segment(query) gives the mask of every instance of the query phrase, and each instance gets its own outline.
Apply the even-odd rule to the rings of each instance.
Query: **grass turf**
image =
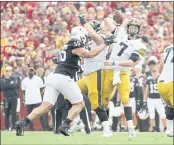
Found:
[[[129,139],[128,137],[128,133],[118,132],[119,133],[114,133],[112,137],[108,138],[101,137],[101,133],[100,132],[94,133],[91,135],[86,135],[82,133],[78,132],[79,133],[74,133],[72,137],[66,137],[62,135],[56,135],[51,132],[25,132],[24,136],[16,136],[14,131],[12,132],[1,132],[1,144],[4,145],[14,145],[12,144],[21,145],[54,145],[103,145],[118,145],[120,144],[131,145],[135,144],[140,145],[142,144],[147,145],[172,145],[173,143],[173,138],[171,137],[166,137],[165,138],[164,133],[137,133],[137,137]]]

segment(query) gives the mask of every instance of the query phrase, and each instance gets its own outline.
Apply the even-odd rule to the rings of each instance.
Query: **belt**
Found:
[[[160,82],[164,82],[164,80],[160,80],[162,81],[158,81]]]

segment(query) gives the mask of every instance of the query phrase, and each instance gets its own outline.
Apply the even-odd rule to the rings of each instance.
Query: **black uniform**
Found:
[[[145,80],[144,76],[142,75],[138,77],[137,77],[139,84],[139,91],[137,92],[139,92],[137,96],[136,97],[136,111],[138,112],[143,106],[143,83]],[[148,131],[150,125],[149,122],[149,118],[145,120],[142,120],[138,118],[138,127],[140,132]],[[149,76],[149,72],[147,75]]]
[[[69,41],[68,42],[65,46],[63,50],[64,51],[61,51],[59,58],[59,60],[57,64],[57,66],[54,72],[55,73],[63,74],[64,75],[69,76],[73,79],[75,75],[79,68],[78,62],[80,57],[72,53],[72,50],[78,48],[83,47],[83,45],[80,41],[76,40],[73,40],[73,39]]]
[[[70,40],[65,46],[65,47],[61,53],[59,54],[58,59],[57,66],[54,72],[55,73],[57,73],[69,76],[76,81],[79,80],[79,74],[83,71],[80,64],[80,57],[72,53],[72,50],[78,48],[83,47],[83,44],[80,42],[76,40]],[[68,111],[71,107],[71,103],[67,100],[65,100],[63,95],[61,94],[60,94],[57,100],[57,109],[55,110],[56,114],[55,128],[56,133],[58,128],[61,124],[63,119],[64,120],[67,117]],[[91,131],[90,127],[88,123],[89,122],[88,113],[90,111],[86,111],[86,107],[81,111],[80,116],[85,126],[86,133],[90,133]],[[85,102],[89,102],[87,99],[87,97],[84,97]]]
[[[138,98],[135,96],[137,96],[139,92],[138,87],[139,87],[139,83],[137,78],[132,76],[130,79],[131,85],[131,89],[129,97],[131,98],[135,98],[133,97]]]
[[[152,99],[159,99],[160,98],[160,94],[158,93],[157,86],[157,80],[152,78],[153,77],[149,77],[146,82],[146,83],[149,87],[149,96],[148,97]]]
[[[10,112],[11,112],[12,118],[12,128],[14,128],[14,125],[17,120],[16,113],[17,104],[18,92],[18,82],[16,77],[12,76],[9,78],[2,79],[1,85],[1,89],[4,93],[4,104],[5,120],[5,129],[7,129],[8,130],[10,126],[9,121],[10,116]]]

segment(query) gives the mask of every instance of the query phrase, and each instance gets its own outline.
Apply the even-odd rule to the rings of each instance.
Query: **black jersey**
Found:
[[[157,79],[153,79],[152,77],[149,77],[146,82],[146,83],[149,87],[149,98],[155,99],[160,98],[160,96],[158,92],[157,85]]]
[[[139,85],[139,90],[138,94],[139,94],[137,97],[137,99],[142,101],[143,99],[143,83],[145,80],[143,79],[145,79],[143,75],[137,77]]]
[[[131,85],[131,89],[129,97],[131,98],[135,97],[137,92],[136,88],[138,85],[138,79],[137,78],[132,76],[130,79]]]
[[[85,46],[79,41],[77,40],[72,39],[74,40],[69,40],[65,46],[64,48],[59,55],[61,56],[59,56],[59,60],[58,62],[55,70],[54,73],[57,73],[69,76],[72,78],[74,77],[79,68],[78,62],[79,60],[79,56],[76,55],[72,53],[72,50],[78,48]]]

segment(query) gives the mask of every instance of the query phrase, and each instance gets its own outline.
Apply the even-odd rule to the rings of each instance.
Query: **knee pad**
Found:
[[[124,107],[124,111],[125,115],[127,121],[132,120],[132,107]]]
[[[98,116],[100,121],[103,122],[104,121],[108,121],[108,117],[106,112],[107,111],[101,108],[98,108],[94,110]]]
[[[174,118],[174,108],[171,108],[167,106],[165,111],[166,115],[166,119],[171,120],[173,120]]]

